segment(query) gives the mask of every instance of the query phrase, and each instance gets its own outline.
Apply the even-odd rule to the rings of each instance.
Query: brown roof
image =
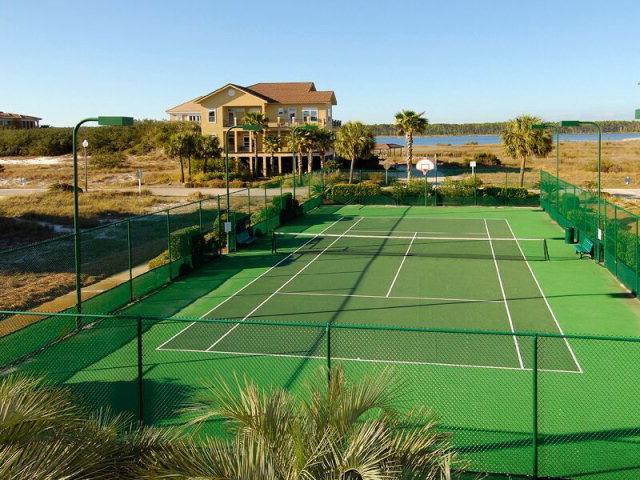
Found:
[[[377,143],[374,148],[378,150],[389,149],[404,148],[404,146],[399,144],[391,143]]]
[[[41,118],[37,117],[19,114],[17,114],[5,112],[0,111],[0,118],[7,119],[14,119],[35,120],[41,120]]]
[[[245,88],[261,96],[269,99],[271,103],[289,104],[302,103],[329,103],[333,105],[337,104],[334,91],[317,91],[313,82],[284,82],[280,83],[258,83]]]

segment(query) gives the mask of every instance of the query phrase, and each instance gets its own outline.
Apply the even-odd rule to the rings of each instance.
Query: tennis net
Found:
[[[546,238],[487,238],[452,237],[441,236],[437,237],[410,235],[395,235],[391,232],[387,235],[333,234],[321,234],[302,232],[274,232],[272,238],[272,253],[301,254],[310,253],[321,254],[362,255],[375,256],[379,255],[402,256],[415,256],[441,258],[458,258],[527,261],[544,261],[549,259]]]

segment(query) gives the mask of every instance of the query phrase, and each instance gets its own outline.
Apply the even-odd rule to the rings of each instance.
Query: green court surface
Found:
[[[25,370],[47,370],[50,377],[74,386],[81,394],[138,414],[137,315],[172,319],[142,319],[142,394],[145,423],[180,424],[186,417],[177,411],[201,391],[203,383],[246,375],[261,384],[296,390],[322,367],[340,363],[353,378],[392,367],[406,384],[406,406],[432,407],[474,470],[532,474],[534,429],[538,429],[538,467],[541,475],[593,479],[635,478],[640,475],[640,343],[618,339],[587,339],[576,335],[639,337],[640,325],[638,305],[604,268],[587,259],[579,260],[571,246],[563,243],[562,231],[540,209],[324,206],[279,229],[288,235],[275,235],[276,254],[268,237],[253,247],[214,261],[124,310],[128,319],[107,319],[44,351],[19,368]]]

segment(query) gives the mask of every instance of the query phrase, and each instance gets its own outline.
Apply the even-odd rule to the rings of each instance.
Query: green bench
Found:
[[[585,238],[583,242],[578,245],[574,245],[575,251],[576,249],[576,254],[579,254],[581,259],[585,255],[590,255],[592,258],[593,256],[594,243],[588,238]]]

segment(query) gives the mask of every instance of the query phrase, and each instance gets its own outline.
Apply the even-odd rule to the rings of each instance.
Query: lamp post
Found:
[[[559,126],[557,124],[549,123],[544,123],[540,124],[535,124],[531,125],[531,129],[537,130],[540,129],[552,129],[556,137],[556,201],[556,208],[558,208],[559,196],[559,174],[560,152],[560,144],[559,140],[560,130]]]
[[[226,221],[230,223],[230,198],[229,175],[229,134],[232,130],[237,129],[241,129],[245,131],[261,131],[261,127],[258,125],[251,125],[245,124],[243,125],[236,125],[229,127],[225,135],[224,141],[225,159],[225,173],[226,195]],[[229,250],[229,244],[227,239],[227,249]],[[227,238],[228,240],[228,231],[227,233]]]
[[[301,125],[293,127],[291,133],[292,160],[293,162],[292,176],[293,182],[293,198],[295,201],[296,177],[296,147],[295,138],[297,130],[309,130],[309,131],[318,129],[318,127],[314,125],[310,125],[306,124],[307,125]]]
[[[600,261],[601,249],[600,229],[601,209],[601,155],[602,133],[601,128],[598,123],[590,121],[565,120],[560,122],[560,127],[577,127],[583,125],[593,125],[598,131],[598,150],[597,169],[598,173],[597,186],[597,206],[598,210],[597,215],[597,230],[596,234],[597,238],[597,261]]]
[[[88,175],[87,154],[87,149],[89,145],[88,141],[85,138],[82,143],[83,150],[84,154],[84,158],[85,178],[85,192],[89,191],[88,190]]]
[[[81,258],[80,243],[78,195],[78,179],[77,156],[77,136],[79,128],[85,123],[92,122],[96,122],[102,126],[132,126],[134,121],[132,117],[114,116],[101,116],[97,117],[92,117],[81,120],[74,128],[72,134],[73,170],[73,216],[74,238],[74,253],[75,273],[76,295],[76,306],[78,314],[82,313],[81,278]],[[79,326],[80,319],[76,319],[76,327]]]

